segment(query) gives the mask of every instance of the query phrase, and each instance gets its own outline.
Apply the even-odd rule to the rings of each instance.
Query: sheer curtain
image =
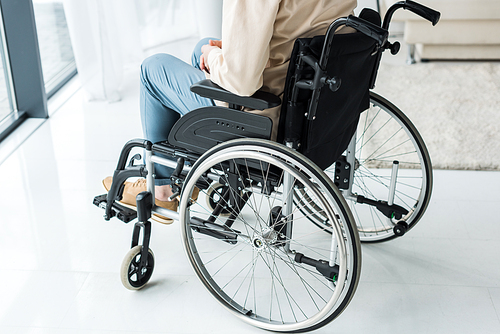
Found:
[[[222,38],[222,10],[223,0],[194,0],[195,8],[196,18],[198,29],[202,38],[207,37],[218,38]]]
[[[222,0],[64,0],[64,7],[80,79],[89,100],[106,100],[111,102],[121,100],[120,88],[125,70],[132,68],[137,69],[148,50],[179,39],[199,36],[199,21],[197,17],[196,2],[200,1],[205,5],[209,2],[220,4],[210,9],[220,13]],[[221,24],[221,15],[217,16],[208,24],[219,28]]]

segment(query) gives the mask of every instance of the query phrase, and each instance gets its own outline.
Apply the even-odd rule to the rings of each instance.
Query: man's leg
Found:
[[[214,105],[212,100],[198,96],[190,91],[190,85],[206,78],[204,73],[197,69],[172,56],[165,54],[157,54],[146,59],[141,66],[141,100],[140,105],[142,126],[146,139],[155,142],[167,140],[171,129],[179,117],[197,108]],[[156,177],[155,184],[161,186],[170,184],[170,176],[174,169],[156,165],[155,170]]]

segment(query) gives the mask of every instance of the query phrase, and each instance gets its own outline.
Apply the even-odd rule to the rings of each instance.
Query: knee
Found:
[[[177,60],[174,56],[167,54],[156,54],[147,58],[142,62],[141,67],[141,80],[147,80],[158,75],[158,73],[166,73],[169,67]]]
[[[197,43],[194,49],[194,52],[197,53],[201,53],[201,47],[204,45],[209,44],[209,41],[212,40],[217,40],[213,38],[203,38]]]

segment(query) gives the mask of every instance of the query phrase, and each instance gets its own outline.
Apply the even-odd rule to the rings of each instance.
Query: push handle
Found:
[[[379,45],[383,46],[387,40],[388,36],[388,31],[365,20],[355,16],[351,15],[347,18],[346,25],[347,26],[351,27],[364,34],[376,40]]]
[[[434,27],[439,21],[441,13],[430,8],[416,2],[410,0],[406,0],[403,8],[407,10],[409,10],[418,15],[431,22]]]

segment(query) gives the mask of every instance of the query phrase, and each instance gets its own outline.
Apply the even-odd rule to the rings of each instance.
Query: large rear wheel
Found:
[[[188,257],[198,277],[211,294],[229,311],[247,323],[268,330],[283,332],[301,332],[319,328],[330,322],[344,310],[356,290],[361,266],[361,255],[358,234],[349,209],[341,194],[323,172],[303,156],[281,145],[263,140],[250,140],[242,139],[221,144],[205,153],[195,164],[185,181],[180,203],[180,217],[183,238]],[[201,197],[195,204],[189,205],[188,196],[196,184],[202,189],[209,189],[213,181],[223,185],[229,189],[219,195],[219,203],[230,212],[230,216],[217,214],[217,208],[208,207]],[[333,223],[320,229],[315,228],[292,199],[293,190],[303,190],[315,204],[319,214],[325,215]]]
[[[382,97],[372,92],[371,95],[370,108],[362,113],[358,125],[353,152],[346,151],[341,159],[324,171],[342,191],[354,216],[362,242],[382,242],[403,235],[421,219],[429,203],[432,190],[432,167],[429,154],[422,138],[415,127],[402,111]],[[307,205],[302,209],[311,219],[311,221],[320,227],[330,224],[328,218],[321,214],[314,214],[316,207]],[[296,195],[296,201],[306,203],[310,202],[305,193],[298,191]],[[390,203],[391,189],[393,189],[393,204]],[[344,187],[348,182],[352,184],[351,188]]]

